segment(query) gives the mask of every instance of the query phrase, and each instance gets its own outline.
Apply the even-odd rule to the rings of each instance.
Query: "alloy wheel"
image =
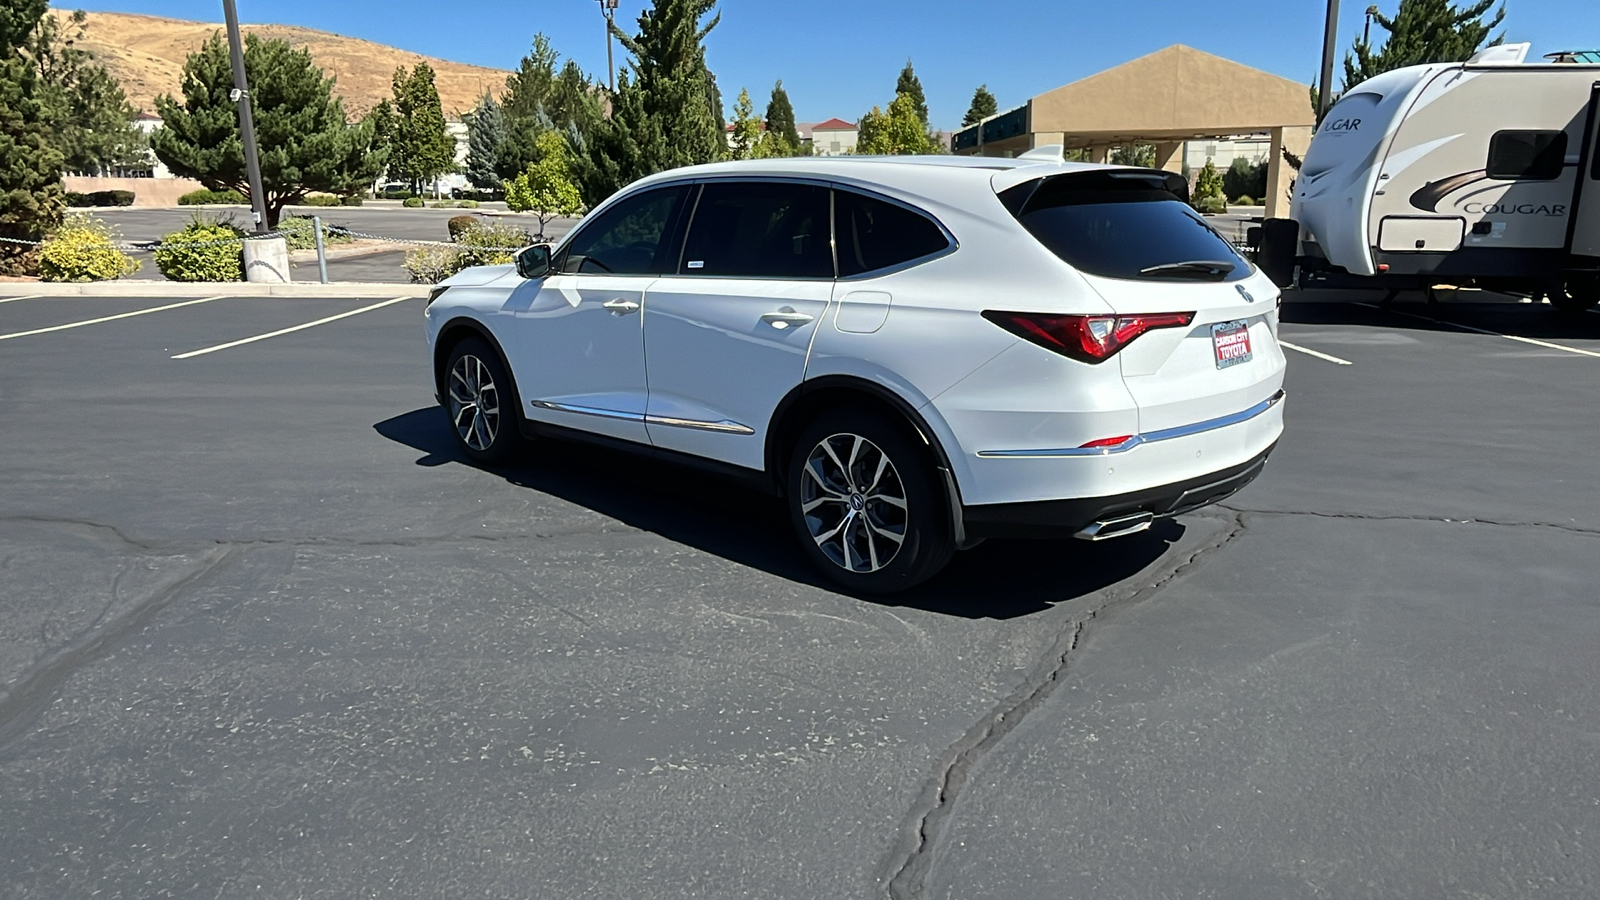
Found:
[[[859,435],[840,432],[822,439],[807,456],[800,487],[800,510],[810,537],[826,557],[846,571],[863,574],[876,572],[888,566],[902,548],[908,532],[906,490],[892,461],[875,443]]]
[[[479,357],[468,354],[460,357],[451,368],[448,392],[451,418],[459,437],[468,448],[481,452],[487,451],[494,443],[500,427],[499,393],[489,368]]]

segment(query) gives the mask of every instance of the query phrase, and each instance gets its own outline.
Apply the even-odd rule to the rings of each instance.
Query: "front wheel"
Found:
[[[507,461],[519,447],[520,437],[517,428],[516,392],[499,354],[482,339],[469,338],[454,346],[447,360],[443,396],[444,404],[458,442],[467,455],[477,462],[496,463]]]
[[[862,593],[884,593],[906,589],[932,576],[946,564],[955,550],[945,503],[926,451],[912,442],[899,423],[861,410],[842,410],[822,415],[803,430],[791,453],[787,473],[787,503],[793,524],[807,555],[829,576],[847,588]]]
[[[1600,305],[1600,275],[1583,275],[1570,277],[1563,287],[1558,287],[1549,291],[1548,298],[1551,303],[1558,311],[1570,313],[1582,312]]]

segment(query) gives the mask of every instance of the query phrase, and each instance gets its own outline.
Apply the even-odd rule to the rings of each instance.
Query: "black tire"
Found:
[[[518,426],[519,420],[518,395],[499,353],[482,338],[469,337],[456,344],[451,350],[441,374],[441,400],[459,447],[474,461],[491,464],[504,462],[513,457],[523,444]]]
[[[926,447],[914,440],[907,423],[863,409],[843,409],[825,413],[803,428],[790,452],[785,476],[786,500],[793,526],[807,556],[831,578],[849,590],[867,595],[905,590],[931,577],[947,563],[955,550],[944,493]]]
[[[1579,313],[1600,305],[1600,275],[1583,275],[1570,277],[1563,288],[1551,289],[1547,298],[1558,311],[1565,313]]]

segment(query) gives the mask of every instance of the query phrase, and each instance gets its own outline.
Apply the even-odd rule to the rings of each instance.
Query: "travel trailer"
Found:
[[[1430,287],[1433,283],[1469,284],[1548,300],[1562,310],[1582,309],[1600,304],[1600,159],[1595,132],[1600,125],[1600,64],[1526,63],[1527,43],[1489,48],[1464,63],[1434,64],[1397,69],[1368,80],[1347,91],[1321,121],[1295,181],[1289,220],[1269,220],[1264,227],[1259,264],[1280,284],[1375,287],[1392,291]]]

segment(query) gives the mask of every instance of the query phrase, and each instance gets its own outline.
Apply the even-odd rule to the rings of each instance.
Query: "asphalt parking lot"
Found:
[[[1600,314],[1562,321],[1546,307],[1479,297],[1378,309],[1365,295],[1299,294],[1284,307],[1283,339],[1291,343],[1286,435],[1261,479],[1224,505],[1107,544],[987,542],[918,590],[886,600],[841,596],[812,574],[775,503],[706,477],[589,448],[546,443],[518,466],[486,471],[464,463],[431,396],[419,299],[391,300],[202,299],[158,311],[155,299],[0,299],[0,895],[8,897],[402,897],[1187,898],[1592,897],[1600,892],[1600,517]]]

